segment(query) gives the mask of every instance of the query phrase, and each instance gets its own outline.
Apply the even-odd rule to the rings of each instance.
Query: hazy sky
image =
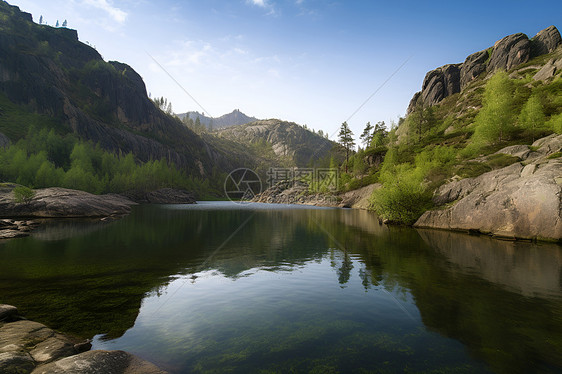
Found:
[[[260,118],[280,118],[334,133],[346,119],[358,137],[367,121],[388,123],[404,113],[413,94],[420,89],[426,72],[444,64],[461,62],[471,53],[485,49],[504,36],[519,32],[532,36],[552,24],[561,27],[562,1],[442,1],[266,0],[165,0],[159,1],[137,0],[12,0],[8,2],[32,14],[36,23],[41,15],[50,25],[67,20],[69,28],[77,29],[80,40],[94,45],[106,60],[117,60],[131,65],[143,78],[152,97],[163,96],[171,100],[176,113],[201,109],[184,91],[192,95],[211,116],[219,116],[238,108],[246,114]],[[371,100],[354,115],[357,109],[375,92]],[[162,66],[183,88],[179,87],[158,64]]]

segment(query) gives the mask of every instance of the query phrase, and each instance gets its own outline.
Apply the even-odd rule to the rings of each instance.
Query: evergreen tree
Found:
[[[67,27],[68,24],[66,18],[62,24],[62,27]]]
[[[39,24],[43,24],[43,16],[41,15],[39,20]]]
[[[371,122],[367,122],[366,126],[363,132],[360,137],[361,140],[365,148],[367,148],[371,143],[372,137],[373,135],[372,134],[373,126],[369,123]]]
[[[59,22],[57,19],[55,27],[59,27]]]
[[[545,121],[545,117],[542,104],[539,99],[536,95],[532,95],[525,104],[522,109],[518,119],[518,124],[523,128],[528,130],[532,134],[533,142],[534,142],[537,131],[544,125]]]
[[[349,153],[351,149],[355,146],[355,142],[353,138],[353,133],[346,122],[343,122],[340,128],[339,137],[339,141],[342,146],[346,149],[346,174],[347,172],[347,166],[349,159]]]
[[[384,121],[380,121],[375,125],[372,136],[370,145],[373,149],[374,148],[381,146],[386,142],[388,136],[388,132],[386,129],[385,123]]]

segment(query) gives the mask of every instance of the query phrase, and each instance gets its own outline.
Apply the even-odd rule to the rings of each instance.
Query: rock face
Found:
[[[412,113],[418,106],[425,107],[435,105],[447,97],[462,90],[472,81],[484,73],[490,74],[499,69],[508,70],[526,62],[531,58],[553,52],[562,42],[559,31],[553,25],[539,32],[531,41],[525,34],[519,33],[507,36],[495,43],[493,47],[470,55],[462,64],[446,65],[429,72],[426,76],[422,85],[422,91],[415,94],[409,104],[407,114]]]
[[[562,135],[553,135],[537,140],[533,145],[534,152],[526,146],[510,147],[498,152],[519,155],[524,162],[513,164],[502,169],[489,172],[475,178],[468,178],[441,186],[434,195],[434,201],[441,209],[425,212],[416,223],[414,227],[472,231],[477,231],[501,237],[558,241],[562,240],[562,160],[558,158],[548,158],[552,154],[562,150]]]
[[[460,91],[460,70],[461,64],[457,64],[453,65],[446,65],[427,73],[422,86],[421,97],[424,106],[429,106],[440,101],[444,98]]]
[[[91,349],[89,342],[80,343],[39,323],[22,319],[17,316],[17,308],[7,305],[0,304],[0,316],[9,316],[8,323],[0,324],[0,374],[25,374],[29,373],[44,374],[72,373],[81,374],[95,373],[132,374],[163,374],[167,373],[150,363],[123,351],[91,351],[80,353],[85,349]]]
[[[539,32],[532,40],[532,50],[533,56],[537,56],[553,52],[558,46],[562,44],[562,38],[558,30],[555,26],[551,26]]]
[[[464,63],[462,64],[461,69],[460,85],[462,89],[467,86],[470,82],[480,76],[484,72],[486,71],[486,62],[489,57],[488,50],[477,52],[468,56]]]
[[[490,59],[487,65],[487,72],[493,72],[501,69],[508,70],[518,65],[526,62],[529,60],[531,49],[531,44],[527,36],[521,33],[511,35],[507,36],[495,43]]]
[[[34,217],[53,218],[94,217],[103,217],[116,216],[128,214],[135,203],[124,197],[116,194],[104,195],[94,195],[86,192],[55,187],[57,188],[37,189],[35,195],[31,201],[27,203],[16,203],[13,191],[0,190],[0,217]]]

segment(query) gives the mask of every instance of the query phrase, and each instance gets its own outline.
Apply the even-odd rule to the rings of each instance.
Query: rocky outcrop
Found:
[[[460,92],[460,70],[461,64],[457,64],[453,65],[446,65],[427,73],[423,82],[421,94],[421,99],[424,106],[429,106],[442,100],[446,97],[456,93]]]
[[[194,204],[196,201],[194,194],[185,190],[182,190],[170,188],[164,188],[157,190],[148,192],[135,190],[123,193],[122,195],[135,202],[141,204]]]
[[[94,195],[86,192],[55,187],[35,190],[35,196],[28,202],[20,203],[16,202],[13,191],[7,190],[0,190],[0,217],[6,217],[10,218],[21,217],[63,218],[92,217],[102,217],[119,216],[128,214],[135,203],[128,199],[120,195],[115,194],[101,195]]]
[[[462,88],[466,87],[470,82],[479,77],[482,73],[486,71],[486,62],[489,57],[488,51],[485,50],[469,55],[461,67],[460,82],[461,89]]]
[[[553,52],[558,46],[562,44],[562,38],[558,29],[554,26],[550,26],[536,34],[531,40],[532,44],[532,57],[537,56]]]
[[[370,198],[374,190],[381,187],[379,183],[368,185],[358,189],[339,194],[325,193],[310,193],[307,185],[299,182],[294,183],[286,182],[280,182],[266,190],[252,200],[253,202],[283,204],[291,204],[310,205],[324,207],[329,207],[350,208],[368,210],[370,203]]]
[[[475,178],[469,178],[443,185],[435,192],[434,203],[442,208],[423,213],[414,227],[470,231],[476,231],[500,237],[558,241],[562,240],[562,159],[549,156],[562,150],[562,135],[552,135],[534,142],[532,149],[526,146],[508,147],[498,153],[517,155],[524,161],[498,170],[492,171]]]
[[[427,74],[422,85],[422,90],[414,95],[408,106],[407,115],[419,107],[427,107],[437,104],[445,98],[464,89],[469,83],[484,73],[491,74],[499,69],[508,70],[526,62],[533,57],[553,52],[562,42],[559,31],[553,25],[539,32],[531,41],[525,34],[519,33],[507,36],[495,43],[493,47],[470,55],[462,64],[446,65],[431,71]]]
[[[488,63],[486,68],[487,72],[493,72],[499,70],[508,70],[529,60],[531,49],[531,44],[527,36],[522,33],[519,33],[507,36],[495,43]]]
[[[4,374],[24,374],[28,373],[43,374],[74,373],[86,374],[90,373],[139,374],[164,374],[165,372],[150,363],[123,351],[88,351],[91,347],[90,341],[82,342],[59,333],[39,323],[23,319],[17,315],[17,308],[9,305],[0,304],[0,372]]]
[[[553,77],[562,70],[562,55],[557,57],[549,60],[533,77],[534,80],[546,80]]]

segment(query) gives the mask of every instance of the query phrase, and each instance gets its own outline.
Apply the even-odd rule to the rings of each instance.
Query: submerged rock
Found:
[[[549,159],[549,155],[562,150],[562,135],[552,135],[538,140],[533,145],[533,149],[538,148],[536,152],[531,152],[527,146],[505,148],[502,152],[520,155],[525,161],[525,165],[519,162],[498,170],[491,171],[475,178],[469,178],[449,183],[440,187],[434,195],[434,202],[441,208],[423,213],[414,227],[474,231],[495,235],[499,237],[561,241],[562,234],[562,160],[558,158]]]

